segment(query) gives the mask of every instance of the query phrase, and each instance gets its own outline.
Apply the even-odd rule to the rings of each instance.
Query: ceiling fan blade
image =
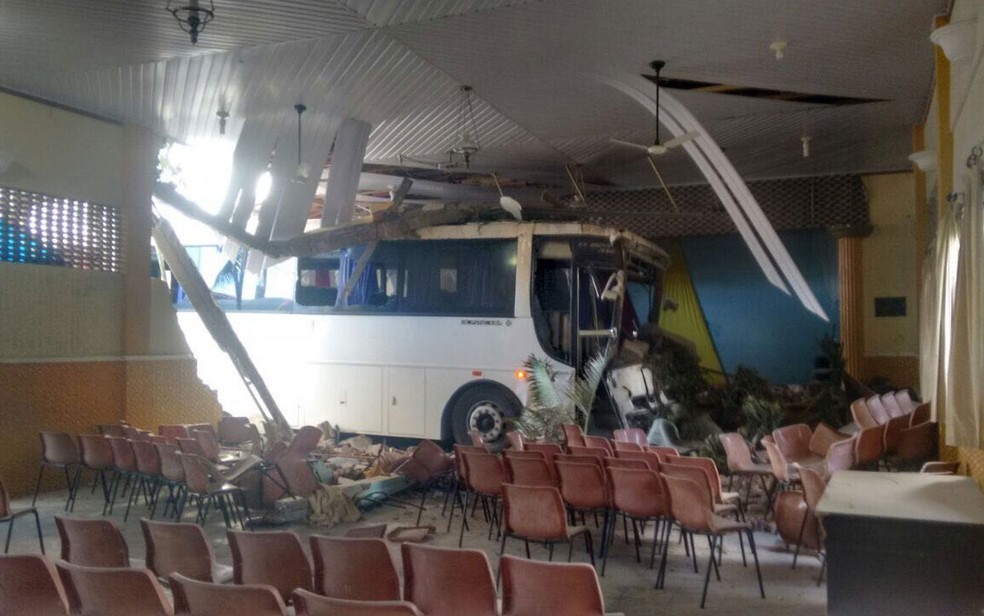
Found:
[[[499,201],[501,207],[505,210],[517,220],[522,220],[522,207],[520,203],[514,199],[508,196],[502,196]]]
[[[648,162],[656,175],[668,198],[676,213],[680,213],[680,210],[675,201],[669,189],[658,170],[655,163],[651,157],[647,157]]]
[[[649,147],[644,145],[624,141],[612,138],[609,142],[619,145],[632,148],[643,151],[648,153]]]
[[[667,141],[662,145],[667,148],[674,148],[693,140],[700,136],[699,131],[690,131]]]

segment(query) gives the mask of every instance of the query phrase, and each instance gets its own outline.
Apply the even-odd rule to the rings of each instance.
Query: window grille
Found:
[[[66,198],[57,197],[11,188],[0,187],[0,261],[64,266],[87,270],[118,272],[123,271],[120,215],[117,208]]]

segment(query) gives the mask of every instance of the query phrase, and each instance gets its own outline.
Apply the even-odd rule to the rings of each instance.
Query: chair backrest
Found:
[[[883,436],[884,428],[879,425],[861,430],[855,437],[855,464],[870,464],[875,462],[881,457],[883,450]]]
[[[482,550],[442,548],[404,542],[401,547],[404,570],[404,599],[412,603],[429,616],[497,616],[496,590],[487,556]]]
[[[150,434],[146,440],[154,444],[168,444],[169,442],[167,438],[159,435]]]
[[[592,448],[599,448],[605,450],[609,456],[613,455],[614,449],[610,440],[604,437],[585,435],[583,437],[585,447]]]
[[[464,452],[463,456],[467,471],[468,480],[472,489],[481,494],[497,496],[501,494],[502,486],[508,479],[506,471],[501,459],[496,455],[485,453]]]
[[[171,442],[175,442],[179,438],[188,438],[189,434],[186,426],[179,424],[168,424],[166,425],[159,425],[158,434],[166,438]]]
[[[631,469],[611,467],[607,469],[611,487],[613,503],[617,509],[630,516],[644,518],[667,516],[670,513],[662,482],[658,473],[647,469]]]
[[[310,590],[313,586],[313,578],[311,565],[299,539],[295,533],[287,531],[267,531],[263,532],[237,531],[229,529],[227,533],[233,564],[235,584],[267,584],[276,588],[286,603],[295,587]]]
[[[598,458],[600,461],[607,457],[611,456],[610,452],[607,449],[599,447],[592,447],[570,446],[568,448],[569,455],[586,456],[592,456]]]
[[[828,449],[825,460],[828,474],[841,470],[849,470],[855,465],[855,438],[853,437],[831,444]]]
[[[138,440],[140,437],[140,431],[136,428],[129,425],[125,425],[121,427],[123,431],[122,437],[131,440]],[[107,434],[107,436],[115,436],[117,435]]]
[[[305,458],[315,449],[323,437],[323,433],[318,427],[307,425],[300,428],[296,431],[284,455]]]
[[[617,455],[621,451],[644,451],[645,447],[644,446],[634,442],[614,441],[612,442],[614,453]]]
[[[198,524],[166,522],[158,522],[142,518],[140,521],[146,548],[146,567],[160,578],[166,579],[172,574],[176,573],[188,578],[205,582],[214,582],[214,556],[212,548],[202,528]]]
[[[583,432],[580,426],[572,424],[562,424],[562,429],[565,439],[565,443],[567,447],[574,446],[585,446],[583,436]]]
[[[896,453],[901,460],[908,461],[913,461],[930,459],[935,456],[938,444],[937,435],[937,423],[928,421],[903,430],[900,435]]]
[[[305,590],[295,590],[292,596],[297,616],[423,616],[413,603],[405,601],[366,601],[339,599],[321,596]]]
[[[622,451],[616,450],[616,459],[636,460],[640,460],[646,463],[647,467],[651,470],[659,472],[661,460],[660,455],[656,452],[648,450],[638,451]]]
[[[68,600],[59,576],[50,561],[41,554],[26,554],[22,555],[0,555],[0,613],[15,616],[56,616],[68,614]]]
[[[834,443],[851,438],[851,436],[838,431],[824,422],[820,422],[814,430],[809,443],[809,450],[813,453],[819,456],[826,456],[829,447]]]
[[[469,480],[467,465],[465,459],[465,453],[473,453],[484,454],[488,452],[485,449],[474,446],[455,444],[453,446],[455,471],[460,482],[467,488],[471,488]]]
[[[452,467],[452,462],[450,458],[440,446],[430,440],[422,440],[414,450],[412,454],[412,459],[419,463],[427,470],[428,478],[447,471]]]
[[[285,603],[274,587],[266,585],[232,585],[211,583],[189,578],[177,573],[170,576],[170,582],[176,616],[193,615],[222,616],[284,616],[288,614]]]
[[[774,476],[780,481],[785,482],[789,482],[791,478],[788,461],[787,461],[779,448],[773,440],[763,438],[761,441],[766,450]]]
[[[198,428],[191,431],[191,436],[197,440],[205,458],[213,462],[219,462],[220,446],[216,435],[213,430],[207,430]]]
[[[604,462],[605,469],[612,468],[651,470],[646,460],[619,457],[617,458],[606,458]]]
[[[570,616],[603,616],[605,612],[601,588],[594,568],[584,563],[550,563],[518,558],[506,555],[501,558],[502,586],[502,616],[524,616],[559,613],[558,606],[563,606],[563,614]]]
[[[915,407],[909,415],[910,419],[910,427],[930,421],[932,412],[930,402],[924,402]]]
[[[140,440],[142,441],[133,441],[131,444],[135,458],[136,468],[139,473],[152,476],[160,476],[162,471],[161,458],[157,448],[153,442]]]
[[[125,427],[121,424],[97,424],[97,429],[101,435],[106,436],[120,437],[122,438],[126,436]]]
[[[154,443],[154,446],[158,453],[161,463],[161,475],[169,481],[180,482],[184,481],[185,476],[180,453],[176,445],[168,443]]]
[[[129,552],[124,538],[114,522],[104,519],[82,519],[54,515],[61,542],[61,558],[66,562],[81,566],[119,568],[129,567]]]
[[[511,456],[506,456],[505,461],[509,472],[510,482],[518,485],[537,486],[556,486],[556,481],[549,465],[539,452],[529,452],[536,454],[539,458],[531,458]]]
[[[802,423],[782,427],[777,429],[772,432],[773,437],[777,445],[787,460],[793,462],[810,458],[812,454],[809,447],[810,441],[813,434],[808,425]]]
[[[187,454],[196,455],[204,458],[206,457],[205,452],[197,438],[193,437],[189,437],[185,438],[177,438],[176,441],[179,448],[182,454]]]
[[[716,464],[713,459],[702,457],[692,457],[683,456],[673,459],[670,463],[677,465],[691,466],[701,469],[704,473],[709,485],[712,490],[712,494],[715,502],[721,502],[722,494],[722,487],[718,470]]]
[[[904,414],[909,413],[918,405],[911,397],[909,390],[905,389],[895,392],[896,403]]]
[[[292,495],[299,497],[307,497],[317,491],[321,485],[307,460],[290,457],[282,457],[276,464]]]
[[[548,461],[553,459],[556,454],[562,453],[562,448],[557,443],[534,443],[526,442],[524,445],[524,451],[535,451],[543,453],[546,457]]]
[[[891,418],[887,410],[884,406],[880,395],[873,395],[866,399],[866,403],[869,411],[873,419],[880,425],[885,424]]]
[[[257,435],[248,418],[240,417],[224,416],[218,421],[217,436],[219,442],[225,444],[238,444],[250,441]]]
[[[749,445],[742,435],[736,432],[724,433],[718,435],[724,449],[729,470],[733,472],[748,468],[752,466],[753,462]]]
[[[63,465],[77,464],[80,460],[80,455],[78,446],[75,439],[71,434],[63,432],[40,432],[40,436],[42,459],[42,463]]]
[[[645,431],[639,428],[629,428],[625,429],[616,429],[613,433],[613,438],[614,442],[631,443],[644,447],[648,444]]]
[[[556,465],[561,493],[565,502],[572,507],[578,509],[606,509],[609,505],[609,491],[604,473],[601,467],[593,462],[587,463],[569,462],[557,460]]]
[[[86,567],[59,561],[56,565],[66,589],[71,613],[83,616],[104,616],[110,614],[121,614],[147,616],[173,616],[174,612],[160,584],[150,571],[145,569]]]
[[[81,460],[86,466],[93,469],[102,470],[113,468],[113,451],[106,437],[102,435],[92,434],[80,434],[77,438],[79,446]]]
[[[110,445],[113,456],[113,466],[117,469],[127,472],[137,472],[136,459],[131,440],[124,438],[123,437],[106,437]]]
[[[503,532],[524,537],[546,540],[567,538],[566,510],[560,491],[553,486],[534,486],[507,484],[503,485]]]
[[[902,409],[896,396],[896,392],[893,391],[882,394],[881,398],[882,406],[887,412],[890,418],[900,417],[908,413]]]
[[[905,416],[891,417],[883,426],[883,447],[885,452],[890,454],[895,452],[898,446],[902,431],[909,427],[909,417]]]
[[[674,447],[670,446],[649,446],[646,450],[658,454],[660,457],[660,459],[671,457],[679,456],[679,450]]]
[[[826,486],[826,483],[821,475],[811,468],[796,464],[797,469],[801,480],[805,500],[810,510],[814,512]]]
[[[851,413],[855,423],[860,430],[870,428],[878,425],[878,423],[872,415],[864,398],[860,398],[853,401],[850,406]]]
[[[314,591],[320,595],[341,599],[365,601],[399,601],[401,597],[398,573],[385,541],[377,538],[355,538],[312,535],[309,539],[314,562]]]
[[[209,489],[209,476],[210,468],[206,460],[202,456],[186,453],[179,453],[179,458],[181,462],[184,475],[184,481],[189,491],[196,493],[206,493]]]
[[[506,433],[506,438],[511,450],[519,452],[525,450],[525,440],[522,433],[517,430],[512,430]]]
[[[712,506],[711,496],[708,490],[695,481],[681,476],[675,476],[671,473],[664,472],[663,477],[669,496],[671,515],[680,525],[690,530],[705,531],[710,530],[709,525],[710,515],[713,511]]]

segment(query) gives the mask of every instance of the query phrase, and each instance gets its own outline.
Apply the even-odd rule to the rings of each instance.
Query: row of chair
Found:
[[[298,585],[284,593],[285,570],[304,570],[305,563],[287,557],[301,547],[293,533],[229,533],[235,561],[254,560],[254,570],[243,567],[232,586],[195,578],[176,571],[167,576],[175,602],[172,609],[153,570],[123,567],[93,567],[58,561],[56,571],[43,555],[0,556],[0,612],[20,615],[95,614],[206,614],[210,616],[287,615],[286,605],[292,602],[297,615],[404,614],[499,616],[494,582],[486,554],[478,550],[447,549],[403,543],[402,554],[405,584],[401,595],[398,577],[387,547],[382,540],[311,537],[316,556],[332,555],[330,566],[339,568],[331,582],[316,590],[307,579],[293,578]],[[547,613],[563,606],[564,613],[602,616],[605,610],[598,579],[590,565],[542,563],[505,556],[502,560],[502,616],[523,616]],[[256,569],[263,568],[269,575],[260,575]],[[276,541],[268,541],[266,535],[276,536]],[[246,543],[256,543],[245,552]]]

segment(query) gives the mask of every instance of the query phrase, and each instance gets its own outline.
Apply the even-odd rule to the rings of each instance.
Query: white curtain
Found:
[[[940,222],[936,240],[925,262],[920,323],[921,372],[921,394],[924,399],[932,399],[934,416],[944,421],[946,428],[946,444],[954,446],[981,448],[984,420],[984,296],[984,205],[981,188],[983,176],[979,165],[966,175],[963,204],[953,204]]]

